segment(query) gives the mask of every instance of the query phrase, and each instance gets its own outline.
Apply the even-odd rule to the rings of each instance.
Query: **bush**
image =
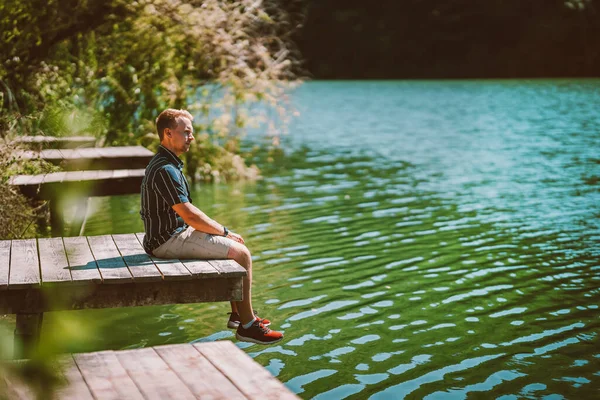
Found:
[[[141,143],[147,134],[154,131],[153,121],[161,110],[168,107],[189,109],[196,117],[194,122],[198,135],[208,135],[210,141],[221,147],[240,138],[247,127],[261,125],[276,138],[289,118],[285,94],[288,87],[298,84],[299,56],[290,39],[295,23],[274,1],[239,0],[235,1],[219,0],[187,1],[171,0],[110,1],[92,0],[84,2],[69,1],[59,2],[7,0],[0,5],[0,27],[3,33],[0,56],[0,136],[7,132],[60,135],[83,133],[97,135],[105,145]]]

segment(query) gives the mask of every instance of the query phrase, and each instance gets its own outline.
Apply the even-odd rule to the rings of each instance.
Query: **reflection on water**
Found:
[[[556,398],[592,398],[600,387],[599,305],[600,301],[600,155],[599,81],[499,82],[323,82],[306,84],[294,97],[302,114],[289,141],[295,156],[278,165],[259,183],[196,187],[194,197],[207,213],[243,234],[255,259],[255,306],[286,333],[286,341],[272,347],[238,344],[302,398],[336,399],[465,398],[538,398],[555,393]],[[98,333],[89,350],[236,338],[226,327],[228,304],[199,304],[81,312],[95,319]],[[136,196],[94,199],[95,213],[88,222],[86,234],[135,232],[142,229]]]

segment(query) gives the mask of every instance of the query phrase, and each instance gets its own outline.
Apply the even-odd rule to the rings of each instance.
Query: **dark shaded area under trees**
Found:
[[[305,0],[303,26],[295,38],[305,60],[305,67],[315,79],[383,79],[406,78],[496,78],[541,77],[577,77],[598,76],[600,71],[600,8],[598,0],[439,0],[435,1],[415,0],[382,0],[374,2],[351,0]]]

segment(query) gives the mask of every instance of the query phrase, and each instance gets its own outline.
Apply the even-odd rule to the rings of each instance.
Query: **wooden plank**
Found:
[[[93,159],[97,159],[102,158],[101,151],[100,153],[99,148],[81,148],[80,150],[79,148],[80,154],[81,154],[86,158]]]
[[[61,152],[62,156],[65,161],[72,161],[81,159],[86,157],[83,157],[81,151],[80,153],[80,149],[64,149],[60,150],[57,150]]]
[[[59,172],[51,173],[45,175],[44,181],[43,184],[56,183],[60,183],[64,180],[68,173],[64,171]]]
[[[100,157],[107,158],[114,157],[115,152],[113,147],[100,147],[102,148],[98,148],[98,153],[102,156]]]
[[[87,171],[82,171],[82,173],[80,177],[80,181],[90,181],[97,180],[100,178],[101,174],[101,170],[85,170]]]
[[[177,259],[162,259],[151,256],[149,256],[159,270],[163,276],[163,280],[184,280],[189,279],[193,276],[188,269]],[[137,233],[136,236],[140,244],[143,248],[144,233]]]
[[[9,184],[12,185],[17,186],[21,186],[28,185],[28,184],[31,180],[35,179],[36,175],[14,175],[16,176],[12,176],[9,180]]]
[[[26,160],[34,159],[40,157],[40,153],[35,151],[27,150],[23,150],[25,151],[16,151],[14,155],[18,158]]]
[[[59,137],[36,135],[38,136],[24,136],[15,138],[15,142],[37,148],[49,147],[54,148],[68,148],[88,146],[94,146],[96,140],[94,137],[84,136],[79,136]]]
[[[94,397],[98,399],[143,399],[142,395],[117,358],[114,352],[110,351],[81,354],[75,354],[74,359],[82,376],[85,380],[89,389]]]
[[[154,153],[146,148],[142,146],[131,146],[130,149],[130,156],[133,157],[138,158],[142,158],[153,157]]]
[[[100,180],[110,180],[113,178],[114,172],[113,170],[98,170],[98,175],[97,179]]]
[[[142,176],[142,178],[145,174],[145,169],[127,169],[127,176],[130,177],[138,177]]]
[[[68,283],[72,282],[70,270],[62,238],[58,237],[59,238],[44,238],[38,239],[38,245],[40,261],[40,265],[42,284],[63,283]]]
[[[127,178],[128,176],[128,170],[114,170],[113,173],[113,179]]]
[[[12,240],[9,282],[8,289],[22,289],[32,287],[39,287],[40,283],[40,274],[37,248],[35,239],[26,239],[22,240]]]
[[[175,259],[161,259],[150,256],[150,258],[155,264],[158,269],[161,273],[165,281],[180,280],[187,280],[192,278],[192,274],[190,272],[179,260]]]
[[[143,157],[154,156],[154,153],[147,149],[142,146],[118,146],[116,147],[106,147],[98,149],[100,154],[105,158],[122,158]]]
[[[223,301],[242,301],[243,278],[220,278],[178,280],[151,282],[133,282],[121,284],[52,285],[48,285],[44,290],[37,288],[18,290],[7,290],[0,292],[0,313],[41,313],[49,311],[74,310],[93,308],[110,308],[174,304],[182,304]],[[54,299],[49,303],[47,299]],[[53,301],[58,298],[62,301]]]
[[[204,260],[182,260],[183,265],[190,271],[193,276],[200,279],[218,277],[220,274],[216,268],[209,264],[209,262]]]
[[[46,149],[39,152],[39,157],[47,161],[55,163],[60,163],[63,159],[64,161],[65,157],[61,151],[62,150],[54,149]]]
[[[15,143],[31,143],[48,142],[52,141],[56,138],[50,137],[38,135],[39,136],[21,136],[14,139]]]
[[[116,353],[117,358],[126,370],[128,374],[136,384],[146,399],[154,399],[158,400],[165,399],[189,399],[191,400],[196,398],[190,390],[169,367],[152,348],[143,348],[132,350],[124,350]]]
[[[67,172],[63,180],[63,182],[76,182],[80,181],[82,176],[84,175],[84,171],[70,171],[72,172]]]
[[[8,288],[9,271],[10,263],[10,253],[11,241],[7,240],[2,240],[4,241],[0,241],[0,290],[4,290]]]
[[[119,251],[132,274],[135,281],[159,281],[163,279],[160,271],[154,263],[146,253],[134,234],[121,234],[119,235],[112,235],[114,241]]]
[[[55,398],[60,399],[93,400],[93,397],[71,354],[70,355],[60,360],[60,369],[64,377],[68,383],[66,386],[58,389]]]
[[[45,178],[47,174],[41,174],[37,175],[33,175],[31,179],[27,182],[27,185],[39,185],[44,183],[45,179]]]
[[[97,264],[91,251],[88,242],[85,237],[65,237],[63,240],[66,254],[71,272],[72,280],[74,283],[101,282],[102,278],[98,269]]]
[[[38,135],[36,136],[23,136],[15,138],[15,142],[18,143],[46,143],[55,141],[56,139],[55,137]]]
[[[64,158],[62,165],[69,170],[91,170],[114,169],[140,168],[145,167],[150,160],[155,155],[150,151],[141,146],[120,146],[118,147],[94,148],[67,150],[62,150]]]
[[[300,399],[274,377],[264,368],[236,346],[230,340],[197,344],[193,346],[203,355],[218,369],[246,396],[250,399],[262,400],[267,399],[293,399],[295,400]]]
[[[246,398],[241,392],[194,347],[190,344],[178,344],[174,345],[165,345],[153,347],[156,352],[198,398],[203,398],[241,400]]]
[[[63,193],[72,189],[77,189],[82,195],[91,196],[96,196],[115,195],[129,193],[139,193],[139,188],[145,173],[145,169],[106,170],[64,171],[63,172],[35,175],[18,175],[10,178],[9,183],[14,186],[19,186],[21,190],[26,196],[51,200]],[[38,185],[42,185],[38,193]]]
[[[122,258],[111,236],[109,235],[102,236],[93,236],[87,237],[92,253],[96,261],[104,283],[125,283],[132,280],[132,275]]]
[[[245,269],[234,260],[224,259],[226,260],[208,260],[209,263],[223,275],[234,277],[238,277],[239,276],[244,277],[247,273]]]

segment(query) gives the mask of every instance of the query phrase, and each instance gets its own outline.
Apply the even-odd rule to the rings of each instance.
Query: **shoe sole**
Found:
[[[237,329],[239,326],[239,322],[228,321],[227,326],[227,328],[232,329]],[[267,327],[271,325],[271,323],[270,323],[263,326]]]
[[[276,343],[282,340],[284,338],[282,337],[278,339],[266,342],[263,342],[259,340],[251,338],[248,338],[241,336],[236,332],[236,339],[243,342],[251,342],[257,344],[268,345]]]
[[[237,329],[239,325],[239,322],[228,321],[227,326],[227,328],[232,329]]]

